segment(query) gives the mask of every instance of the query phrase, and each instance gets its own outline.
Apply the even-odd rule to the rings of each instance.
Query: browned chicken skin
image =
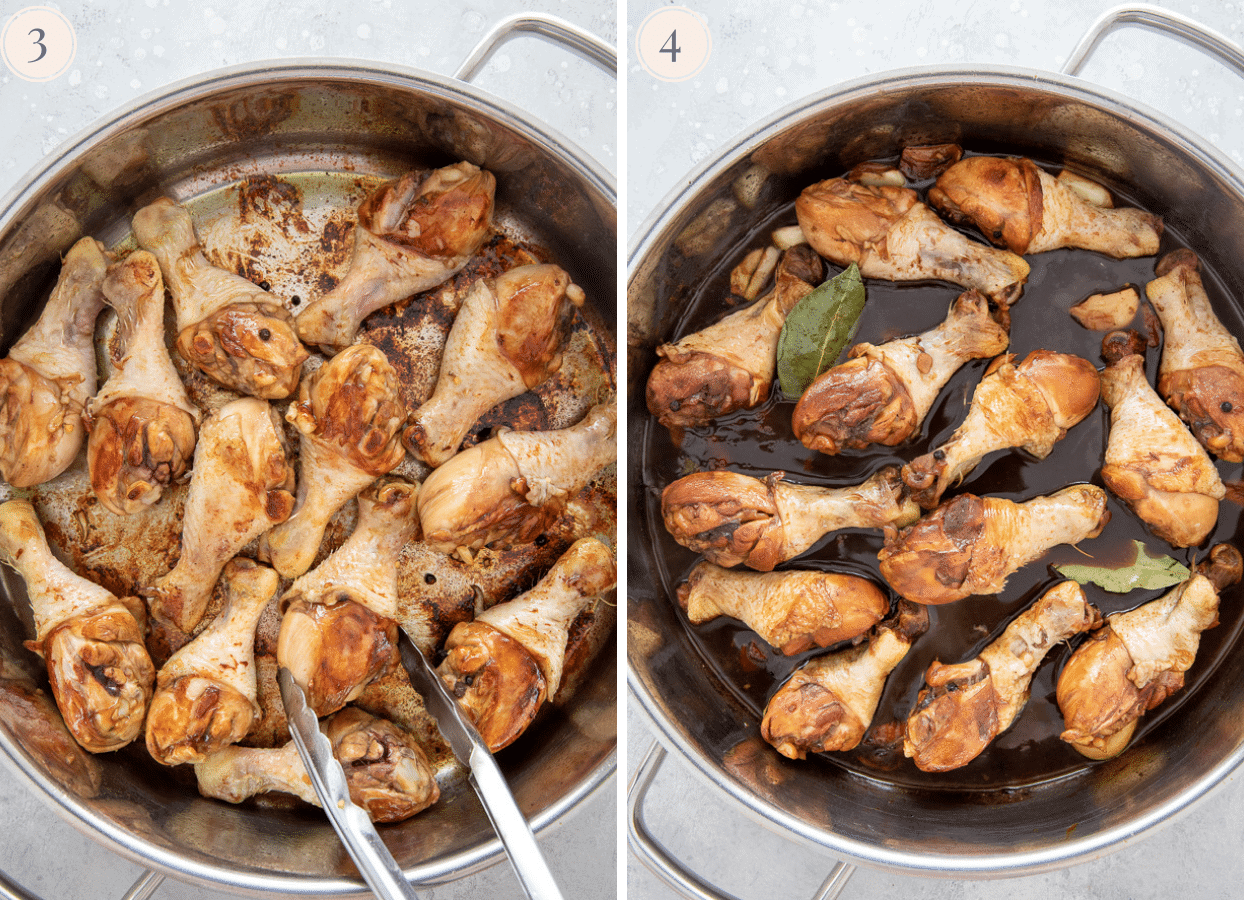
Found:
[[[17,677],[7,677],[5,665],[0,661],[0,720],[20,747],[27,751],[36,763],[61,788],[82,799],[89,799],[98,795],[102,782],[102,771],[97,761],[78,744],[66,727],[62,716],[52,700],[27,677],[13,673]]]
[[[367,811],[373,822],[400,822],[431,806],[439,797],[439,787],[425,753],[409,734],[392,723],[350,706],[322,721],[321,726],[344,770],[351,800]],[[202,795],[238,804],[258,794],[276,791],[292,794],[309,803],[321,805],[293,741],[280,748],[247,748],[231,746],[217,751],[194,765],[199,788]]]
[[[1185,673],[1194,662],[1201,632],[1218,624],[1218,593],[1240,580],[1243,561],[1236,548],[1224,544],[1215,546],[1208,557],[1198,565],[1196,573],[1163,596],[1130,611],[1109,615],[1104,626],[1074,653],[1059,676],[1055,694],[1067,728],[1060,737],[1088,758],[1105,759],[1122,753],[1136,728],[1140,717],[1183,686]]]
[[[277,415],[268,403],[254,398],[243,398],[224,405],[203,425],[196,448],[182,528],[180,556],[174,568],[144,591],[153,617],[188,634],[202,618],[221,570],[246,544],[289,516],[293,507],[293,470],[288,462]]]
[[[259,618],[277,590],[279,579],[275,571],[240,557],[231,561],[224,569],[227,598],[225,607],[206,629],[172,655],[158,673],[156,692],[149,707],[146,725],[146,746],[152,757],[165,766],[198,762],[212,752],[243,739],[260,715],[254,651],[255,633]]]
[[[389,476],[360,494],[358,524],[349,538],[317,567],[294,581],[281,599],[283,614],[277,648],[277,662],[288,669],[306,694],[308,705],[320,716],[332,713],[359,696],[365,687],[395,663],[396,655],[398,601],[397,562],[403,548],[416,533],[416,485]],[[412,638],[423,649],[432,643],[426,630],[412,629]]]
[[[760,571],[770,571],[779,563],[798,556],[828,533],[843,528],[878,528],[911,524],[920,514],[916,505],[904,497],[896,468],[886,467],[856,487],[828,488],[785,483],[783,473],[774,473],[763,480],[725,471],[694,473],[669,484],[662,493],[662,514],[666,528],[680,544],[704,555],[709,561],[727,568],[742,564]]]
[[[569,428],[542,432],[497,430],[494,436],[455,455],[427,477],[420,489],[417,506],[425,544],[447,554],[462,546],[474,551],[486,546],[503,549],[533,541],[565,510],[568,500],[592,481],[602,468],[617,461],[616,399],[592,407],[581,422]]]
[[[739,619],[773,647],[788,655],[800,653],[814,646],[824,647],[862,635],[883,618],[889,607],[889,597],[868,579],[843,573],[814,571],[746,572],[727,570],[707,562],[700,562],[677,591],[678,600],[693,624],[699,624],[723,615]]]
[[[1101,375],[1103,401],[1111,410],[1111,425],[1101,474],[1108,488],[1128,505],[1149,526],[1155,535],[1178,547],[1196,545],[1207,537],[1218,521],[1219,502],[1227,491],[1212,460],[1176,415],[1160,398],[1147,381],[1143,356],[1132,353],[1111,361]],[[1107,335],[1103,351],[1110,360],[1114,335]]]
[[[951,376],[968,360],[994,356],[1007,348],[1008,332],[990,316],[986,297],[977,291],[968,291],[956,299],[945,322],[926,333],[877,345],[862,343],[851,348],[847,361],[824,372],[808,387],[796,406],[791,420],[794,433],[805,446],[832,455],[844,449],[861,449],[873,443],[894,447],[916,434],[939,393]]]
[[[106,302],[117,312],[120,349],[113,373],[89,404],[88,465],[93,491],[103,505],[120,516],[138,512],[157,502],[166,486],[182,478],[191,464],[200,412],[190,401],[164,344],[164,287],[157,260],[147,251],[137,251],[109,268],[103,287]]]
[[[821,280],[824,266],[810,247],[803,243],[786,251],[779,262],[773,290],[749,306],[732,313],[715,324],[657,348],[657,353],[661,358],[649,376],[646,393],[648,410],[666,427],[691,427],[708,423],[719,416],[758,405],[768,397],[774,377],[778,340],[787,315]]]
[[[972,660],[950,665],[935,661],[928,670],[914,709],[907,718],[904,752],[923,771],[946,771],[964,766],[976,758],[995,737],[1010,726],[1026,704],[1033,675],[1049,650],[1056,644],[1101,625],[1100,612],[1086,600],[1083,590],[1073,580],[1058,584],[1008,625],[1001,635]]]
[[[905,656],[914,640],[928,629],[928,612],[922,607],[900,600],[895,616],[880,625],[866,643],[813,659],[798,668],[767,703],[761,726],[762,737],[789,759],[803,759],[808,752],[830,752],[851,750],[859,744],[871,722],[889,674]]]
[[[1098,373],[1091,363],[1079,357],[1037,349],[1016,366],[1012,354],[999,357],[991,364],[975,390],[966,418],[946,444],[902,467],[902,479],[914,498],[925,509],[936,507],[945,491],[963,479],[988,453],[1007,448],[1018,447],[1043,460],[1070,428],[1079,423],[1096,407],[1100,389]]]
[[[15,343],[0,364],[0,476],[13,487],[28,487],[47,482],[63,472],[74,460],[87,434],[83,422],[84,407],[96,390],[97,380],[94,340],[95,323],[104,303],[102,288],[109,257],[103,250],[103,245],[91,238],[82,238],[66,254],[57,283],[48,302],[35,324]]]
[[[432,289],[460,271],[490,233],[496,179],[490,174],[465,161],[430,172],[412,172],[380,186],[360,204],[349,270],[335,288],[303,309],[295,321],[302,340],[335,353],[352,344],[363,320],[374,311],[409,296]]]
[[[810,245],[821,255],[842,266],[855,262],[863,276],[899,281],[938,279],[981,291],[1001,306],[1008,306],[1019,298],[1030,269],[1020,256],[971,241],[940,220],[909,188],[883,185],[865,186],[838,177],[807,187],[796,201],[797,219]]]
[[[1214,312],[1201,281],[1197,256],[1191,250],[1178,250],[1164,256],[1157,265],[1157,278],[1146,285],[1146,294],[1162,323],[1164,341],[1157,383],[1158,393],[1176,410],[1198,440],[1213,454],[1232,463],[1244,460],[1244,356],[1238,342]]]
[[[36,636],[25,646],[45,658],[52,691],[67,727],[83,749],[96,753],[120,749],[140,734],[155,680],[155,670],[143,641],[142,604],[137,598],[119,599],[103,588],[75,574],[54,556],[32,505],[26,500],[12,500],[0,505],[0,560],[16,570],[24,579],[34,616]]]
[[[1079,483],[1047,496],[1018,503],[1000,498],[961,494],[904,530],[887,527],[885,545],[878,555],[881,574],[897,593],[914,602],[934,605],[952,602],[974,594],[999,593],[1010,574],[1039,558],[1053,546],[1097,536],[1109,520],[1106,492],[1095,486]]]
[[[297,387],[302,364],[309,356],[295,332],[293,316],[265,291],[244,278],[209,263],[198,240],[189,212],[168,198],[162,198],[135,213],[132,224],[135,240],[157,258],[176,310],[176,349],[190,364],[225,387],[263,400],[288,397]]]
[[[295,508],[289,518],[261,537],[260,556],[287,579],[304,574],[315,559],[330,519],[346,503],[382,475],[387,474],[406,457],[399,437],[407,415],[400,391],[398,375],[382,351],[368,344],[357,344],[343,350],[301,382],[298,401],[291,404],[285,418],[298,429],[300,437],[300,461]]]
[[[1083,200],[1081,196],[1026,158],[969,157],[947,168],[928,192],[929,203],[954,223],[975,225],[992,242],[1018,254],[1038,253],[1063,247],[1073,247],[1100,252],[1118,259],[1156,254],[1163,229],[1161,217],[1133,208],[1103,208]]]
[[[482,612],[475,621],[456,625],[445,644],[446,656],[437,672],[473,720],[493,753],[511,743],[527,728],[544,700],[555,701],[561,684],[569,629],[576,618],[588,605],[612,589],[616,582],[616,564],[611,549],[595,538],[578,539],[531,590]]]
[[[532,265],[516,267],[494,278],[482,278],[475,283],[464,300],[448,336],[433,394],[412,416],[412,423],[403,436],[404,445],[415,457],[436,468],[456,453],[462,440],[480,416],[498,404],[541,385],[561,368],[563,348],[575,309],[585,302],[585,294],[560,267],[553,265]]]

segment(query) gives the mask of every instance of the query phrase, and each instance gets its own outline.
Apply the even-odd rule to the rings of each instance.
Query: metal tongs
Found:
[[[532,832],[489,749],[423,655],[404,631],[399,630],[399,645],[403,665],[454,754],[468,768],[470,780],[507,853],[526,896],[534,900],[562,900],[562,896]],[[366,812],[351,801],[343,769],[319,727],[317,718],[288,669],[281,667],[278,673],[279,686],[295,744],[330,821],[369,887],[382,900],[414,900],[417,895],[383,842]]]
[[[520,810],[491,752],[438,675],[404,630],[399,630],[398,641],[402,662],[416,690],[422,695],[427,709],[436,720],[441,733],[460,762],[468,767],[471,783],[504,847],[526,896],[532,900],[561,900],[562,896],[531,829]]]
[[[281,666],[278,672],[278,682],[292,736],[317,795],[330,821],[366,883],[380,900],[417,900],[417,895],[376,830],[367,812],[351,801],[344,771],[339,761],[333,756],[330,742],[320,730],[316,714],[308,705],[303,691],[287,668]]]

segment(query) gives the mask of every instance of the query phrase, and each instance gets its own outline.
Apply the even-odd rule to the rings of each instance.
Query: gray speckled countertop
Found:
[[[1057,71],[1091,22],[1116,3],[1099,0],[929,0],[922,2],[747,2],[679,0],[706,17],[713,40],[712,56],[700,74],[683,83],[662,83],[649,76],[632,57],[628,62],[628,175],[626,203],[630,241],[668,193],[687,183],[690,173],[724,143],[798,99],[849,80],[913,65],[1003,65]],[[1244,875],[1244,786],[1237,773],[1202,803],[1170,825],[1107,856],[1049,874],[998,881],[951,881],[858,869],[843,891],[842,898],[903,897],[912,900],[982,900],[1002,894],[1014,900],[1056,897],[1137,900],[1175,896],[1233,898]],[[679,759],[671,755],[649,794],[649,819],[654,832],[695,871],[741,899],[812,896],[835,861],[828,854],[793,843],[762,828],[712,790]],[[1183,45],[1134,27],[1108,36],[1080,76],[1159,111],[1244,167],[1244,82],[1224,66]],[[1244,4],[1169,0],[1158,4],[1191,17],[1244,44]],[[632,856],[628,859],[628,896],[633,900],[652,900],[677,896]],[[628,771],[633,772],[655,732],[632,697],[627,715]],[[626,42],[632,46],[639,23],[662,3],[634,0],[628,5]]]
[[[422,0],[368,0],[336,5],[261,0],[245,3],[173,0],[88,0],[53,3],[73,24],[77,40],[76,58],[62,77],[46,83],[25,82],[0,67],[0,98],[8,124],[0,139],[0,195],[8,193],[46,154],[102,116],[172,82],[218,68],[274,57],[344,57],[388,62],[444,74],[452,74],[492,24],[511,13],[534,9],[560,16],[614,43],[618,40],[615,4],[601,0],[470,0],[445,4]],[[613,80],[578,57],[522,35],[503,45],[473,82],[570,139],[616,176],[617,94]],[[0,766],[0,821],[7,825],[0,841],[0,867],[27,890],[49,900],[105,900],[123,895],[143,870],[84,836],[56,815],[7,766]],[[616,882],[616,782],[611,780],[564,820],[544,831],[539,840],[568,899],[613,896]],[[425,890],[421,896],[441,900],[486,896],[518,897],[521,890],[505,861],[461,881]],[[153,894],[157,900],[214,900],[234,895],[199,888],[168,879]],[[44,0],[4,3],[2,18]]]

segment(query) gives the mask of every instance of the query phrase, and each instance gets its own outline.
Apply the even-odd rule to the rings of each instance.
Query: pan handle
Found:
[[[125,894],[122,900],[148,900],[163,881],[165,876],[148,870],[144,872]],[[0,870],[0,900],[41,900],[37,896],[28,892],[8,878],[4,872]]]
[[[520,32],[531,33],[576,52],[617,79],[617,50],[595,35],[558,17],[537,13],[522,13],[502,19],[484,36],[454,74],[458,80],[470,81],[501,43]]]
[[[651,785],[667,756],[667,750],[657,741],[653,741],[636,772],[628,792],[628,842],[633,852],[650,870],[683,896],[695,900],[736,900],[735,896],[724,893],[685,868],[650,832],[643,817],[644,802]],[[855,866],[837,861],[812,900],[835,900],[855,871]]]
[[[1244,51],[1224,36],[1180,14],[1151,5],[1141,4],[1113,8],[1107,11],[1094,23],[1073,51],[1061,71],[1065,74],[1076,75],[1104,37],[1118,25],[1140,25],[1164,33],[1205,52],[1244,76]]]

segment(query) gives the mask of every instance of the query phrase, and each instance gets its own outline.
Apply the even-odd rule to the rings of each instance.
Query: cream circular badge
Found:
[[[685,7],[671,6],[656,10],[645,18],[639,27],[636,38],[637,57],[647,72],[656,78],[667,81],[682,81],[700,73],[707,61],[711,51],[711,36],[703,16]]]
[[[66,17],[57,10],[47,7],[28,7],[19,11],[8,19],[0,36],[0,46],[6,66],[17,76],[28,81],[40,82],[53,80],[65,72],[73,60],[76,52],[76,38],[72,26]]]

